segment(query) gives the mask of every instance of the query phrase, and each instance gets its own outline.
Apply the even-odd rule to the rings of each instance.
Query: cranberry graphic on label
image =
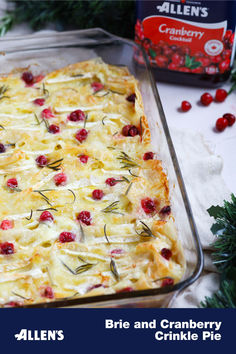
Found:
[[[231,23],[227,15],[234,12],[233,2],[217,2],[217,6],[213,5],[213,1],[208,7],[200,6],[200,2],[182,0],[176,1],[156,1],[154,7],[150,2],[146,1],[138,2],[137,9],[137,21],[135,27],[135,42],[142,46],[146,53],[152,67],[156,81],[166,81],[178,83],[182,83],[200,86],[218,86],[219,82],[223,82],[228,79],[232,68],[232,51],[235,40],[235,35],[231,29],[226,29]],[[134,50],[134,59],[141,65],[145,65],[145,60],[141,51],[136,47]]]

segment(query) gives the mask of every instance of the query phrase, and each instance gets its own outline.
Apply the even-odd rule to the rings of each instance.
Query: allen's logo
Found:
[[[204,7],[197,6],[191,5],[186,4],[186,0],[181,0],[181,4],[172,3],[165,1],[160,5],[156,6],[159,13],[175,14],[180,15],[196,17],[207,17],[208,15],[208,8]]]
[[[21,329],[21,331],[17,334],[14,335],[17,341],[23,340],[26,341],[60,341],[64,339],[64,337],[63,330],[33,330]]]

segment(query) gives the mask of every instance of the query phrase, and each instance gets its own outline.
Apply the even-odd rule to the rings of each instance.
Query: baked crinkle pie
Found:
[[[48,74],[35,76],[29,71],[19,71],[0,77],[0,234],[0,305],[5,306],[17,306],[73,298],[168,286],[180,281],[185,269],[185,263],[170,207],[168,182],[160,161],[150,145],[150,133],[137,81],[126,68],[107,65],[99,59],[74,64]]]

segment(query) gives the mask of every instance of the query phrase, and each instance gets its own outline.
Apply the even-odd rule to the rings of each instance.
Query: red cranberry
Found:
[[[229,69],[230,65],[230,59],[226,59],[219,64],[219,69],[220,73],[224,73],[225,71]]]
[[[184,65],[184,63],[185,61],[183,56],[177,53],[175,53],[172,57],[171,59],[173,63],[177,65],[178,66]]]
[[[205,68],[205,70],[206,74],[210,75],[214,75],[214,74],[218,73],[218,67],[214,65],[211,65]]]
[[[166,206],[165,206],[161,209],[159,213],[162,214],[169,215],[171,211],[171,207],[168,205]]]
[[[222,59],[221,56],[222,55],[217,55],[215,56],[211,56],[211,58],[210,56],[211,62],[216,64],[220,63]]]
[[[37,157],[35,161],[36,161],[36,162],[39,167],[43,167],[47,165],[48,161],[46,157],[47,156],[41,155]]]
[[[222,118],[217,119],[216,124],[216,130],[220,132],[224,131],[225,129],[228,125],[228,120],[226,118],[222,117]]]
[[[178,68],[178,67],[175,63],[171,62],[168,66],[168,69],[171,70],[177,70]]]
[[[45,99],[41,98],[37,98],[39,99],[36,99],[32,102],[37,105],[42,106],[45,104]]]
[[[133,137],[139,134],[138,128],[135,126],[131,126],[131,128],[129,130],[129,134],[132,138]]]
[[[166,57],[162,55],[157,55],[159,56],[156,56],[155,60],[158,67],[163,68],[167,67],[168,63],[168,58],[166,58]]]
[[[34,82],[34,77],[32,73],[30,72],[24,72],[21,77],[24,82],[28,85],[32,85]]]
[[[232,126],[234,124],[236,119],[234,115],[230,113],[227,113],[223,115],[223,118],[226,118],[228,122],[228,126]]]
[[[67,177],[65,173],[62,172],[57,174],[54,177],[54,182],[56,186],[62,186],[66,185],[67,181]]]
[[[92,196],[94,200],[101,200],[103,198],[104,194],[102,190],[97,189],[92,192]]]
[[[54,219],[53,215],[48,211],[43,211],[40,216],[40,219],[39,217],[40,222],[49,221],[53,221]]]
[[[7,180],[7,185],[10,189],[14,189],[18,187],[18,183],[16,178],[11,178]]]
[[[87,164],[88,160],[89,156],[85,155],[80,155],[79,158],[81,162],[85,164],[86,162]]]
[[[124,250],[122,249],[115,249],[111,251],[111,256],[119,255],[124,253]]]
[[[0,143],[0,153],[4,153],[6,150],[5,146],[3,145],[5,144]]]
[[[91,88],[92,87],[94,92],[97,92],[103,89],[104,87],[104,85],[102,83],[98,82],[94,82],[91,84]]]
[[[114,186],[118,183],[116,179],[111,177],[111,178],[106,179],[105,183],[110,186]]]
[[[230,38],[232,34],[232,30],[227,30],[224,36],[224,39],[230,39]]]
[[[43,118],[49,119],[55,116],[53,115],[55,114],[53,114],[51,109],[49,108],[44,109],[41,113],[42,117]]]
[[[80,221],[84,223],[84,224],[88,226],[91,225],[91,215],[89,211],[82,211],[78,214],[77,219]]]
[[[203,67],[206,67],[210,65],[211,63],[210,59],[205,57],[197,57],[195,58],[197,62],[200,62]]]
[[[182,111],[185,112],[189,111],[192,107],[190,103],[187,101],[182,101],[181,106]]]
[[[227,49],[223,51],[222,53],[222,57],[225,61],[225,59],[229,59],[231,56],[232,51],[228,49]]]
[[[129,136],[129,130],[131,126],[132,125],[127,125],[122,128],[122,132],[123,136]]]
[[[136,126],[132,125],[127,125],[122,128],[122,132],[123,136],[131,136],[133,137],[139,134],[138,128]]]
[[[222,102],[226,99],[227,95],[227,91],[223,89],[217,89],[216,92],[215,97],[215,101],[220,102]]]
[[[68,117],[68,120],[75,122],[78,121],[84,121],[85,119],[85,113],[81,110],[77,110],[73,111]]]
[[[147,152],[143,155],[143,159],[144,161],[148,160],[152,160],[154,157],[154,153],[152,152]]]
[[[59,242],[64,243],[69,242],[73,242],[75,240],[76,236],[74,233],[65,231],[61,233],[60,232],[59,238]]]
[[[15,301],[11,301],[5,305],[8,307],[14,307],[12,308],[16,307],[20,307],[23,306],[23,303]]]
[[[81,129],[77,132],[75,138],[76,136],[76,138],[81,144],[85,139],[86,141],[86,139],[88,135],[88,131],[85,129],[83,128]]]
[[[96,289],[100,287],[106,287],[104,285],[100,283],[100,284],[91,285],[87,290],[88,291],[92,291],[90,290]]]
[[[170,249],[164,248],[161,250],[161,253],[162,257],[166,259],[167,260],[169,260],[170,259],[172,255],[172,251]]]
[[[206,92],[206,93],[203,94],[200,99],[201,103],[205,106],[211,105],[209,104],[212,103],[213,99],[213,98],[211,94]]]
[[[136,98],[136,94],[134,93],[132,94],[130,94],[130,95],[126,97],[126,100],[129,102],[135,103]]]
[[[146,214],[150,214],[154,212],[156,209],[155,203],[154,203],[153,199],[149,198],[146,198],[141,200],[141,205],[143,209]]]
[[[186,55],[190,55],[190,48],[186,46],[185,46],[181,48],[180,49],[180,53]]]
[[[132,287],[127,287],[123,288],[119,290],[115,291],[118,293],[130,292],[134,290]]]
[[[171,278],[167,278],[163,280],[162,283],[161,287],[169,286],[174,284],[174,280]]]
[[[44,290],[42,294],[42,296],[47,298],[52,299],[54,298],[54,293],[53,289],[49,286],[47,286]]]
[[[173,54],[173,52],[171,48],[167,46],[166,46],[163,51],[163,55],[167,57],[171,57]]]
[[[53,125],[50,125],[48,129],[49,129],[49,133],[56,134],[60,132],[60,127],[56,125],[52,124]]]
[[[4,220],[1,222],[0,228],[3,230],[5,230],[12,229],[14,226],[14,222],[10,220],[6,220],[8,219]]]
[[[1,244],[0,243],[0,248],[1,254],[8,255],[13,254],[14,252],[14,245],[13,243],[5,242]]]

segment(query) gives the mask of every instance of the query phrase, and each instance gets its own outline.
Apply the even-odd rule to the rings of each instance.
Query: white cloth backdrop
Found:
[[[176,296],[172,302],[171,307],[198,307],[201,300],[210,295],[218,289],[218,276],[210,258],[210,249],[209,245],[214,239],[211,233],[210,229],[213,220],[209,217],[206,211],[212,204],[222,204],[223,199],[229,198],[230,193],[223,180],[221,174],[223,163],[222,159],[214,154],[201,135],[196,132],[192,133],[178,130],[174,127],[170,126],[171,133],[182,171],[194,216],[197,226],[204,252],[205,262],[204,272],[196,282],[181,293]],[[15,26],[6,36],[12,36],[32,33],[32,31],[26,24]],[[5,9],[5,4],[4,0],[0,0],[0,17]],[[52,25],[49,30],[53,29]]]

